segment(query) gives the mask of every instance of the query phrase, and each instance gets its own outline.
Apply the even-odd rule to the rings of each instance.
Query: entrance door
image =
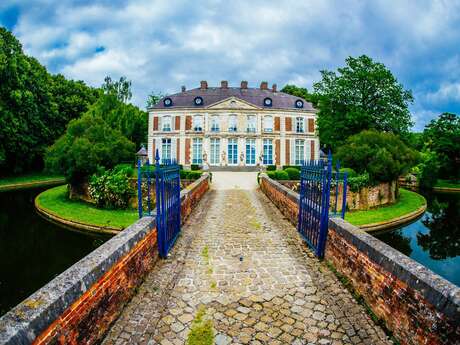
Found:
[[[238,163],[238,148],[237,139],[228,139],[228,164],[231,165],[237,165]]]
[[[246,139],[246,165],[255,165],[255,157],[256,153],[255,144],[255,139]]]

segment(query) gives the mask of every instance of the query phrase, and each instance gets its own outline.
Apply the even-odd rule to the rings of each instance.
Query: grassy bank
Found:
[[[359,226],[381,222],[389,221],[396,218],[406,215],[417,210],[426,204],[425,198],[421,195],[417,193],[403,189],[400,189],[400,197],[396,203],[388,206],[382,206],[371,210],[363,211],[347,212],[345,218],[346,220],[355,225]]]
[[[456,188],[460,189],[460,183],[458,182],[446,180],[438,179],[434,187],[445,188]]]
[[[23,188],[32,187],[37,187],[43,185],[47,185],[54,182],[59,183],[64,183],[65,181],[63,177],[58,175],[48,174],[40,172],[41,173],[36,173],[16,176],[6,177],[0,178],[0,190],[6,190]]]
[[[59,186],[47,190],[39,195],[36,200],[37,204],[48,212],[63,219],[75,222],[103,227],[108,226],[121,229],[125,228],[135,222],[138,218],[137,211],[133,210],[109,210],[97,208],[91,204],[80,201],[69,200],[67,197],[67,186]]]

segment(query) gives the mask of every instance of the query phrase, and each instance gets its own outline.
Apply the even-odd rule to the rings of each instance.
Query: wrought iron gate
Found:
[[[342,193],[341,214],[342,218],[344,218],[346,207],[346,198],[347,174],[338,172],[341,165],[337,164],[335,173],[332,168],[332,158],[330,154],[328,160],[308,161],[301,166],[300,194],[299,201],[298,230],[310,247],[314,250],[317,257],[322,258],[324,255],[324,251],[327,238],[330,208],[332,208],[332,214],[338,215],[339,194]],[[333,189],[335,202],[330,206],[331,187]]]
[[[155,167],[156,185],[157,226],[158,240],[158,245],[160,257],[165,258],[175,242],[180,232],[180,225],[181,221],[180,212],[181,208],[180,197],[180,168],[175,160],[164,160],[161,165],[159,155],[157,148],[156,155],[156,163]]]

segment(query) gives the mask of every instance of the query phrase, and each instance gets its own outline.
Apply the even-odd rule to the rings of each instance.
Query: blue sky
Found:
[[[200,80],[207,80],[210,85],[216,85],[222,80],[228,80],[231,85],[239,85],[240,80],[248,80],[251,86],[258,86],[263,79],[281,86],[291,83],[311,89],[312,83],[318,80],[320,69],[335,69],[343,64],[346,57],[366,54],[385,64],[405,87],[413,91],[415,101],[411,108],[417,131],[433,118],[444,111],[460,113],[460,1],[296,1],[226,1],[214,0],[192,1],[167,1],[139,0],[131,1],[3,0],[0,4],[0,24],[12,30],[22,43],[27,54],[34,56],[52,72],[99,86],[107,74],[115,78],[124,75],[133,82],[133,102],[143,107],[150,91],[177,92],[183,84],[190,88],[197,87]]]

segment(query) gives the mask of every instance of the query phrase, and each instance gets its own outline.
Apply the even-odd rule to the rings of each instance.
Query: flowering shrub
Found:
[[[107,208],[120,209],[127,208],[129,203],[129,199],[135,194],[129,182],[129,178],[133,172],[132,168],[124,166],[116,166],[114,169],[100,172],[91,176],[89,186],[89,193],[91,197],[95,201],[97,206],[103,208]]]

